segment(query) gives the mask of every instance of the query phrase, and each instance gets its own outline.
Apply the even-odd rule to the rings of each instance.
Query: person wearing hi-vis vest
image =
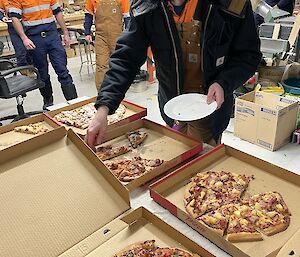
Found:
[[[145,62],[149,45],[152,51],[156,69],[156,75],[159,83],[158,90],[158,99],[161,115],[168,126],[172,127],[176,121],[168,117],[164,112],[164,106],[170,99],[185,93],[201,93],[207,95],[207,104],[216,101],[217,110],[206,118],[188,122],[179,121],[179,130],[188,135],[211,145],[216,145],[220,143],[220,139],[229,122],[233,106],[233,91],[247,81],[255,72],[261,60],[260,43],[255,24],[250,0],[135,0],[131,6],[129,26],[117,41],[116,49],[109,60],[110,68],[106,73],[95,104],[97,112],[87,131],[85,139],[89,146],[93,148],[102,141],[107,125],[107,115],[114,113],[123,99],[141,65]]]
[[[84,26],[85,32],[85,38],[88,42],[92,42],[91,28],[94,19],[96,30],[95,44],[96,62],[96,66],[95,83],[98,90],[100,87],[105,73],[108,69],[109,64],[108,63],[109,58],[113,51],[115,50],[116,42],[121,33],[123,29],[123,21],[126,28],[126,26],[129,20],[129,16],[130,0],[86,0],[86,9]]]
[[[30,53],[33,59],[34,66],[38,69],[41,79],[45,83],[45,87],[40,89],[44,102],[43,108],[46,109],[48,106],[53,105],[53,95],[48,66],[48,56],[56,73],[66,100],[77,98],[77,92],[71,76],[67,68],[67,59],[66,52],[62,44],[59,32],[57,30],[55,19],[63,31],[65,45],[69,47],[70,41],[69,34],[62,14],[60,6],[56,0],[9,0],[10,4],[9,11],[9,16],[12,18],[14,27],[21,38],[25,47]],[[22,19],[22,23],[21,25],[20,19]]]
[[[8,31],[13,47],[14,47],[15,55],[17,61],[17,65],[20,66],[32,65],[32,60],[23,43],[21,39],[15,30],[12,24],[12,20],[8,17],[9,5],[9,1],[7,0],[0,0],[0,19],[1,21],[6,23],[8,27]]]

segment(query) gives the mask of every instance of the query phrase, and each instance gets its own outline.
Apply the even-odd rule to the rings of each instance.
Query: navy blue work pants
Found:
[[[67,87],[73,84],[72,78],[67,68],[67,57],[66,52],[61,42],[60,34],[56,31],[49,31],[51,32],[46,32],[46,36],[42,37],[40,34],[27,36],[32,40],[36,47],[34,50],[30,50],[31,55],[33,59],[33,63],[40,73],[41,79],[45,84],[45,88],[40,90],[42,95],[45,99],[49,99],[53,94],[50,78],[48,66],[48,57],[57,75],[62,88],[65,86]]]
[[[16,32],[11,24],[8,25],[8,30],[10,38],[14,48],[15,54],[17,61],[17,65],[19,66],[23,66],[30,65],[33,63],[32,59],[30,55],[26,49],[24,45],[22,40]]]

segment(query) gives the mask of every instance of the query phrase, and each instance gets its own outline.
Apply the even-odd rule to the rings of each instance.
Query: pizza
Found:
[[[22,126],[15,127],[14,130],[16,132],[24,133],[27,134],[31,134],[35,135],[45,133],[51,130],[42,122],[37,122],[39,123],[34,123]]]
[[[155,240],[147,240],[149,241],[138,242],[131,245],[130,245],[113,256],[114,257],[200,257],[199,255],[195,254],[193,254],[183,249],[166,247],[163,248],[155,246]]]
[[[124,160],[118,161],[110,161],[104,162],[107,166],[118,179],[123,182],[129,182],[140,177],[145,173],[151,170],[156,167],[162,165],[164,161],[159,159],[145,159],[138,156],[139,157],[134,157],[131,159]]]
[[[54,118],[57,121],[66,125],[75,127],[81,129],[86,129],[94,118],[97,111],[95,108],[93,103],[90,103],[77,108],[76,108],[72,110],[63,111],[58,114],[55,115]],[[108,125],[117,122],[125,117],[124,116],[124,115],[126,111],[126,107],[122,104],[121,103],[119,107],[114,114],[108,116]]]
[[[277,192],[266,192],[254,195],[246,198],[242,198],[242,194],[247,188],[250,182],[255,177],[246,175],[242,175],[224,171],[209,171],[199,173],[191,179],[185,190],[184,197],[184,203],[187,213],[205,226],[214,231],[221,236],[225,236],[227,240],[234,242],[253,241],[263,240],[263,235],[269,236],[283,231],[289,226],[291,214],[281,195]]]
[[[130,151],[130,150],[128,147],[124,146],[113,147],[112,145],[107,145],[105,146],[101,146],[96,148],[96,154],[102,161],[108,160],[126,153]]]
[[[134,130],[136,131],[133,131],[126,133],[126,136],[130,143],[133,148],[137,148],[146,138],[147,137],[147,133],[143,131],[138,130]]]

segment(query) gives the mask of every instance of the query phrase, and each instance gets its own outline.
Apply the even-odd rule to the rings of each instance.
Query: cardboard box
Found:
[[[297,117],[298,107],[297,102],[279,96],[257,91],[259,92],[251,92],[240,97],[236,98],[235,107],[234,132],[235,136],[272,151],[276,150],[285,144],[290,142],[292,133],[295,129]]]
[[[152,198],[159,204],[167,209],[173,214],[213,242],[225,251],[234,256],[244,257],[245,256],[261,257],[266,256],[275,256],[278,251],[297,230],[300,226],[300,205],[298,205],[300,192],[300,176],[261,160],[224,145],[220,145],[212,150],[188,163],[150,186],[150,193]],[[255,242],[231,243],[191,217],[186,212],[183,199],[185,187],[189,183],[191,178],[201,171],[205,172],[210,170],[223,170],[233,172],[240,174],[254,175],[254,180],[250,182],[249,186],[245,193],[246,196],[269,191],[277,191],[282,195],[286,203],[292,214],[290,226],[285,231],[269,237],[264,236],[264,240]]]
[[[20,256],[24,257],[39,256],[48,257],[53,256],[74,257],[93,256],[110,257],[127,245],[139,241],[154,239],[162,246],[182,247],[205,256],[211,257],[212,255],[143,208],[130,212],[129,193],[111,173],[107,172],[104,166],[72,130],[68,131],[67,136],[65,130],[60,129],[55,131],[52,135],[46,134],[15,146],[15,147],[4,149],[0,156],[0,201],[2,205],[0,224],[1,231],[0,236],[1,256]],[[23,149],[23,154],[19,155],[21,149]]]
[[[52,133],[52,131],[61,128],[58,124],[54,122],[43,114],[41,114],[28,118],[9,124],[5,126],[0,126],[0,151],[7,148],[20,143],[21,142],[29,140],[34,137],[38,137],[41,135],[34,135],[16,132],[14,130],[15,127],[27,125],[33,123],[41,122],[48,127],[50,131],[46,133]]]
[[[128,140],[125,135],[128,132],[138,129],[147,132],[148,135],[142,145],[127,153],[109,160],[106,162],[128,159],[138,156],[148,159],[156,159],[158,158],[164,160],[163,164],[146,173],[141,177],[130,182],[123,183],[129,190],[133,190],[139,186],[144,184],[179,164],[189,159],[203,150],[202,142],[197,141],[179,132],[145,119],[132,122],[131,123],[114,129],[107,132],[103,140],[104,144],[109,144],[116,146],[128,145]]]
[[[124,118],[121,120],[108,126],[108,129],[110,129],[123,125],[127,124],[133,121],[141,118],[147,115],[147,109],[130,102],[124,100],[122,103],[127,109]],[[74,109],[90,103],[95,103],[97,97],[93,97],[86,100],[57,109],[53,111],[47,112],[46,115],[55,122],[60,125],[63,126],[67,129],[68,129],[72,128],[74,132],[75,132],[80,135],[85,135],[87,129],[81,129],[74,127],[73,127],[57,122],[53,117],[57,114],[63,111],[72,110]]]

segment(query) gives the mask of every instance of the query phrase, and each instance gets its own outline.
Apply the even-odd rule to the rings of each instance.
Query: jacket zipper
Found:
[[[201,51],[202,52],[201,55],[201,69],[203,73],[204,71],[204,51],[205,39],[206,29],[209,17],[211,12],[212,6],[212,4],[210,4],[208,14],[206,18],[204,27],[203,36],[203,43]]]
[[[175,41],[172,32],[169,19],[164,5],[162,1],[160,2],[166,18],[168,26],[169,31],[171,36],[172,42],[174,53],[176,65],[176,75],[177,91],[177,95],[180,95],[180,89],[179,82],[180,84],[179,77],[179,67],[178,54],[177,56]]]

